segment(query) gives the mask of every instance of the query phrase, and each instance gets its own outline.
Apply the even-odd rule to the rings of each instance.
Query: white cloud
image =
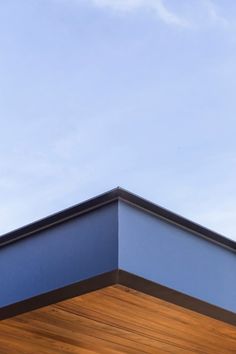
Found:
[[[203,0],[193,1],[185,0],[181,2],[164,0],[70,0],[71,3],[78,4],[87,3],[98,8],[109,10],[119,14],[126,14],[133,13],[136,11],[146,11],[153,14],[161,21],[167,25],[198,30],[214,26],[220,27],[226,29],[231,27],[235,28],[235,24],[221,14],[221,7],[213,0]],[[169,7],[174,4],[176,9],[176,3],[177,3],[180,11],[177,12]],[[69,2],[69,0],[52,0],[58,2]]]
[[[217,25],[227,26],[230,24],[228,20],[220,14],[218,7],[217,7],[213,1],[209,0],[204,0],[204,3],[207,10],[208,16],[212,23],[219,24]]]
[[[126,12],[130,12],[141,9],[146,9],[156,13],[159,18],[165,23],[170,25],[174,25],[182,27],[188,27],[189,23],[183,18],[179,16],[173,12],[169,10],[162,0],[92,0],[93,4],[99,7],[109,8],[115,11]]]
[[[193,2],[190,7],[189,2],[183,1],[181,8],[186,11],[181,15],[169,9],[169,5],[166,0],[89,0],[93,5],[102,8],[106,8],[119,13],[130,13],[139,10],[152,12],[164,23],[168,25],[172,25],[184,28],[200,29],[214,25],[225,27],[229,26],[230,24],[228,20],[220,14],[220,10],[213,0],[202,0],[197,2]]]

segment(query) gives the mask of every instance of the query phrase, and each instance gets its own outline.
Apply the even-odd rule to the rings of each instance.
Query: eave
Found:
[[[235,272],[236,260],[235,255],[236,243],[214,232],[120,188],[111,191],[4,235],[0,239],[0,280],[2,288],[0,296],[0,319],[6,319],[19,314],[112,285],[119,284],[227,323],[236,325],[235,309],[236,279]]]

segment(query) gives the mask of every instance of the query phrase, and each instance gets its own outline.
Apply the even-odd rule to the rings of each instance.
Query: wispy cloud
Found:
[[[161,20],[165,23],[170,25],[174,25],[182,27],[188,27],[189,25],[188,21],[180,16],[169,10],[162,0],[92,0],[92,3],[96,6],[109,8],[116,11],[125,12],[132,12],[141,9],[145,9],[156,13],[160,20]]]
[[[230,22],[224,17],[220,14],[220,10],[219,9],[213,1],[209,0],[204,0],[203,4],[204,4],[207,11],[207,14],[211,22],[220,25],[225,26],[225,27],[230,25]]]
[[[145,10],[155,14],[159,20],[166,24],[184,28],[198,29],[203,27],[215,25],[225,27],[230,25],[229,21],[220,13],[220,8],[211,0],[202,0],[189,6],[188,2],[182,3],[181,10],[185,9],[184,13],[180,14],[170,9],[169,3],[164,0],[89,0],[93,5],[102,8],[106,8],[119,13],[129,13],[140,10],[145,11]]]

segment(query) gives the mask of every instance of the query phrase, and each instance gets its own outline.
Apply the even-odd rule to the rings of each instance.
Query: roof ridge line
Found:
[[[122,200],[134,206],[153,214],[154,215],[189,231],[231,251],[236,252],[236,242],[222,235],[186,218],[141,197],[121,187],[117,187],[113,189],[65,209],[61,211],[57,212],[24,226],[0,236],[0,247],[3,247],[24,238],[32,235],[40,231],[54,226],[67,221],[76,217],[113,202],[117,200]]]

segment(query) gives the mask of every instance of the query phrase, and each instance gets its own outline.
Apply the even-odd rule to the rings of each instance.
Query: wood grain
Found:
[[[52,354],[56,353],[69,354],[73,353],[90,354],[133,354],[158,353],[206,354],[236,354],[236,328],[230,325],[205,316],[119,285],[115,285],[103,289],[14,317],[0,322],[0,354]]]

